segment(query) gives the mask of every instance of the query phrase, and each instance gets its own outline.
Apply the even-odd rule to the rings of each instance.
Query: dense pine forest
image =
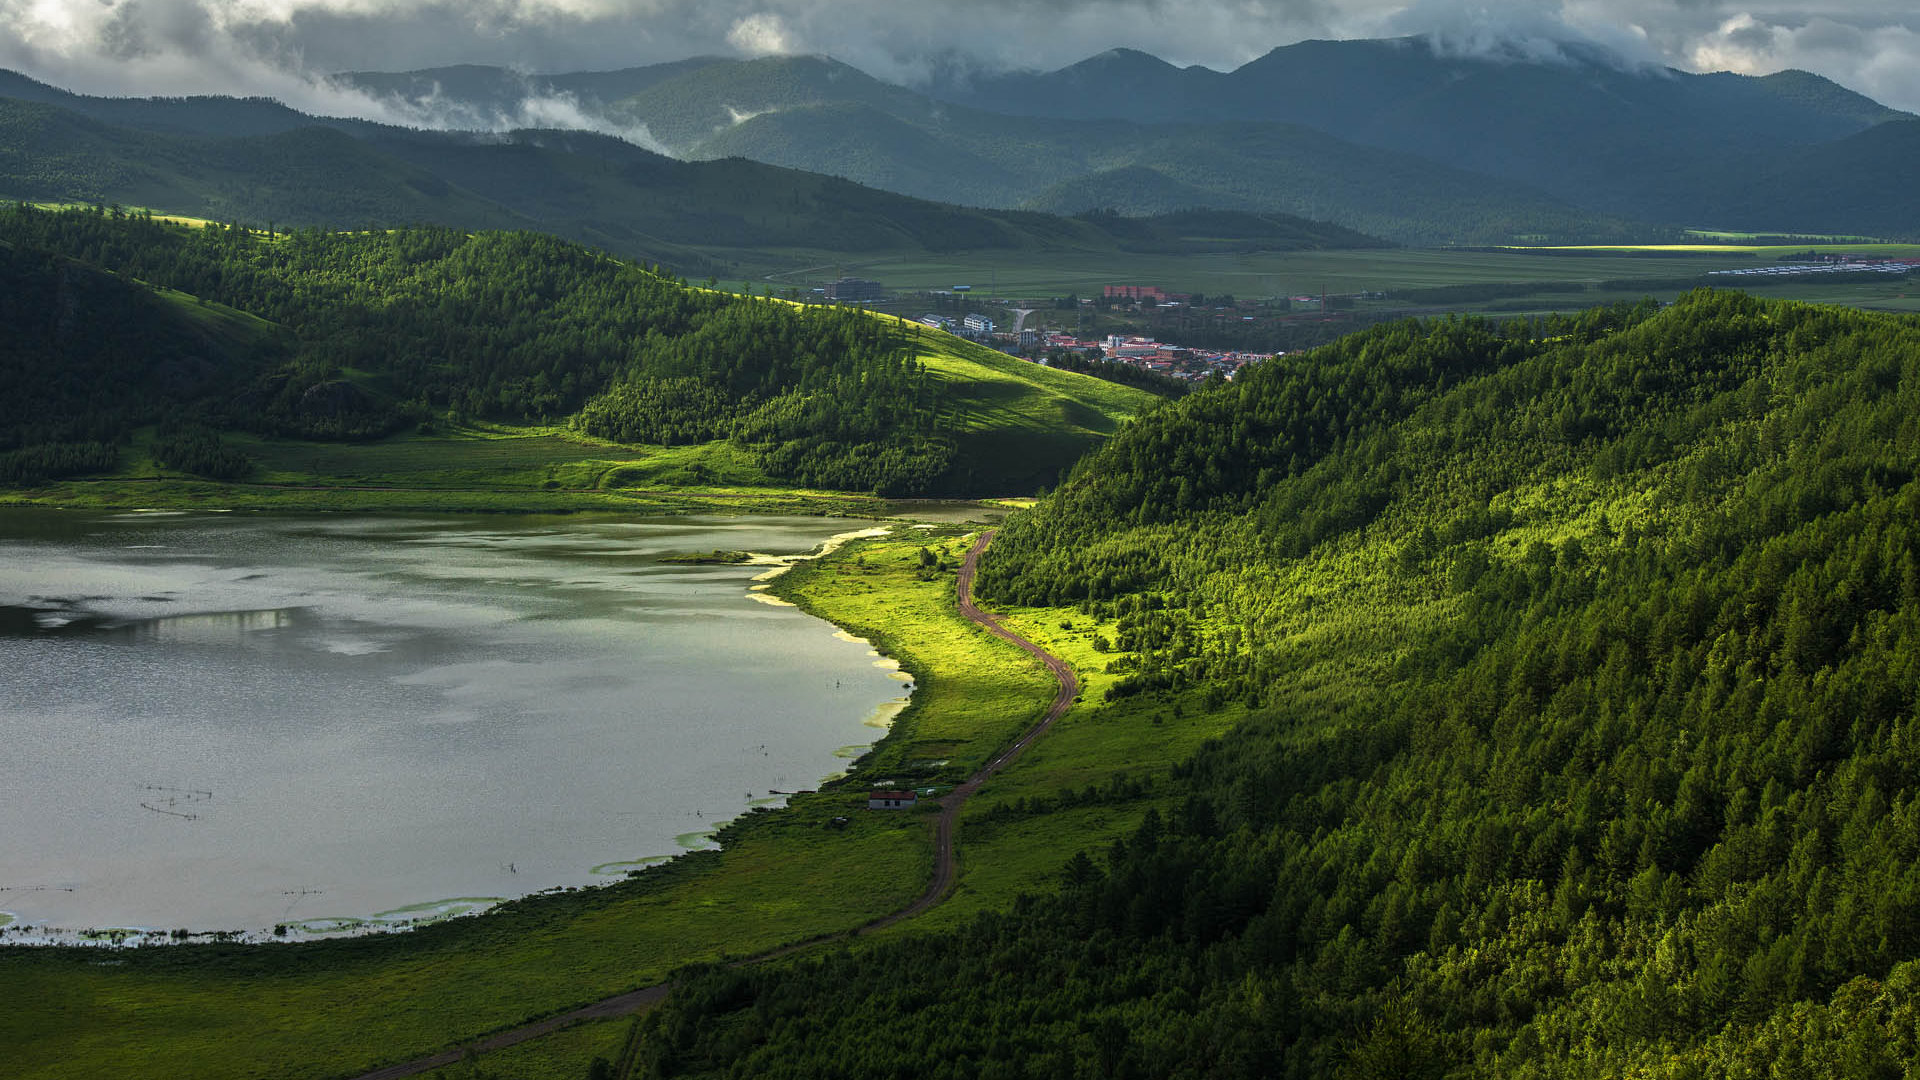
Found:
[[[164,421],[194,433],[162,432],[164,455],[184,469],[220,478],[242,475],[246,466],[217,440],[221,429],[307,439],[361,440],[473,419],[570,425],[584,434],[623,443],[663,445],[729,440],[754,453],[769,476],[798,485],[898,494],[951,486],[957,442],[940,385],[914,356],[918,329],[856,311],[692,288],[666,272],[642,268],[560,240],[531,233],[476,233],[431,227],[355,232],[178,226],[144,215],[94,209],[54,212],[20,205],[0,213],[0,273],[7,275],[0,380],[16,389],[0,407],[0,479],[22,482],[106,468],[135,429]]]
[[[1394,324],[1259,366],[1147,415],[1086,461],[1052,498],[1005,526],[979,576],[984,596],[1098,618],[1119,694],[1179,711],[1247,705],[1250,719],[1175,767],[1130,836],[1076,856],[1015,908],[949,932],[773,967],[696,971],[645,1025],[648,1076],[1043,1077],[1899,1077],[1920,1066],[1920,553],[1920,321],[1698,291],[1663,311],[1652,303],[1500,325],[1464,319]]]

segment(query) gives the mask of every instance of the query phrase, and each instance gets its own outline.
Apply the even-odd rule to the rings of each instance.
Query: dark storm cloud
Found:
[[[1816,6],[1700,0],[1415,0],[669,0],[0,0],[0,63],[59,84],[98,93],[267,93],[304,108],[382,116],[390,107],[345,95],[320,77],[339,70],[397,70],[460,63],[483,63],[543,71],[621,67],[709,54],[828,53],[884,78],[913,82],[934,67],[1051,68],[1118,46],[1136,47],[1178,63],[1229,69],[1282,44],[1307,38],[1424,34],[1449,51],[1552,61],[1574,42],[1601,45],[1629,63],[1757,73],[1802,66],[1902,108],[1920,107],[1920,20],[1907,0]]]

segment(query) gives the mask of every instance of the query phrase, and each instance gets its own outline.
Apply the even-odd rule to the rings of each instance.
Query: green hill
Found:
[[[274,135],[313,125],[315,119],[272,99],[212,96],[129,98],[112,98],[77,94],[33,80],[14,71],[0,70],[0,98],[52,106],[104,124],[164,134],[217,136]],[[330,120],[331,125],[352,129],[372,127],[359,120]]]
[[[274,360],[278,348],[267,326],[233,312],[152,290],[42,250],[0,244],[0,388],[0,484],[36,483],[64,474],[111,472],[122,466],[124,438],[130,429],[156,418],[156,408],[229,393]]]
[[[856,310],[816,307],[700,289],[546,236],[423,228],[333,234],[310,228],[277,235],[219,226],[195,229],[101,211],[48,212],[23,207],[0,213],[0,238],[13,261],[4,450],[76,463],[61,472],[112,472],[70,448],[86,442],[120,446],[154,423],[269,438],[363,442],[448,422],[494,421],[572,429],[578,436],[626,446],[709,448],[731,481],[894,494],[1016,492],[1043,486],[1153,398],[1141,391],[1019,361],[922,327]],[[221,468],[183,470],[223,476],[245,471],[209,444]],[[132,280],[174,291],[157,296]]]
[[[474,227],[525,227],[530,221],[332,127],[307,126],[270,134],[225,137],[151,132],[99,122],[64,108],[0,98],[0,194],[17,199],[71,202],[122,203],[217,219],[362,226],[372,221],[459,224]]]
[[[1499,326],[1470,320],[1391,325],[1263,365],[1145,416],[1085,461],[1059,492],[1000,532],[978,579],[1019,625],[1069,645],[1109,687],[1078,738],[1133,748],[1065,791],[1010,801],[974,820],[975,844],[1121,820],[1117,838],[1067,858],[1023,900],[945,931],[791,965],[713,970],[686,981],[644,1027],[644,1076],[998,1075],[1439,1077],[1720,1076],[1899,1077],[1920,1064],[1911,1028],[1920,1009],[1920,759],[1913,741],[1920,666],[1920,323],[1701,291],[1662,311],[1651,304]],[[1154,771],[1146,748],[1244,715],[1230,730]]]
[[[1340,222],[1355,229],[1417,245],[1442,245],[1476,237],[1556,236],[1623,237],[1647,235],[1648,225],[1589,214],[1517,185],[1438,165],[1410,155],[1386,154],[1297,126],[1244,124],[1148,129],[1156,133],[1125,166],[1063,181],[1032,197],[1034,208],[1064,213],[1109,206],[1133,212],[1199,205],[1240,210],[1279,210],[1305,218]]]
[[[1810,230],[1858,231],[1873,235],[1901,236],[1913,234],[1920,219],[1911,197],[1911,185],[1904,181],[1920,157],[1920,117],[1886,121],[1847,138],[1772,159],[1727,187],[1716,201],[1699,209],[1698,220],[1793,221]]]
[[[773,57],[736,61],[722,61],[696,66],[612,103],[608,111],[611,118],[646,124],[649,132],[682,156],[720,156],[702,149],[715,136],[759,116],[814,106],[859,106],[918,125],[936,119],[937,104],[905,88],[884,83],[852,67],[823,56]],[[973,120],[962,119],[959,126],[970,127]]]

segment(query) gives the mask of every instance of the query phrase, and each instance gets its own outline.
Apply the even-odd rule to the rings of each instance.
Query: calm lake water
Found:
[[[722,549],[795,554],[871,522],[775,517],[688,518],[289,516],[0,510],[0,913],[4,942],[28,926],[328,930],[367,920],[400,920],[560,886],[608,881],[639,864],[707,843],[701,834],[779,791],[811,788],[871,742],[908,688],[866,645],[795,609],[754,601],[750,580],[766,567],[665,565],[661,555]]]

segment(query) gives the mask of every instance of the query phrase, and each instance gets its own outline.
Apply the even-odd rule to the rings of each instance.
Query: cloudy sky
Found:
[[[374,105],[340,97],[316,78],[339,70],[401,70],[458,63],[500,64],[535,71],[607,69],[702,55],[828,53],[884,78],[913,83],[935,63],[1042,69],[1062,66],[1116,45],[1139,48],[1179,63],[1230,69],[1276,46],[1304,39],[1424,34],[1463,52],[1497,45],[1548,55],[1564,40],[1600,41],[1634,60],[1697,71],[1726,70],[1758,74],[1793,67],[1814,71],[1896,107],[1920,112],[1920,5],[1911,0],[1811,0],[1797,4],[1747,0],[1415,0],[1005,0],[0,0],[0,64],[58,85],[100,94],[236,93],[270,95],[309,110],[369,114]]]

